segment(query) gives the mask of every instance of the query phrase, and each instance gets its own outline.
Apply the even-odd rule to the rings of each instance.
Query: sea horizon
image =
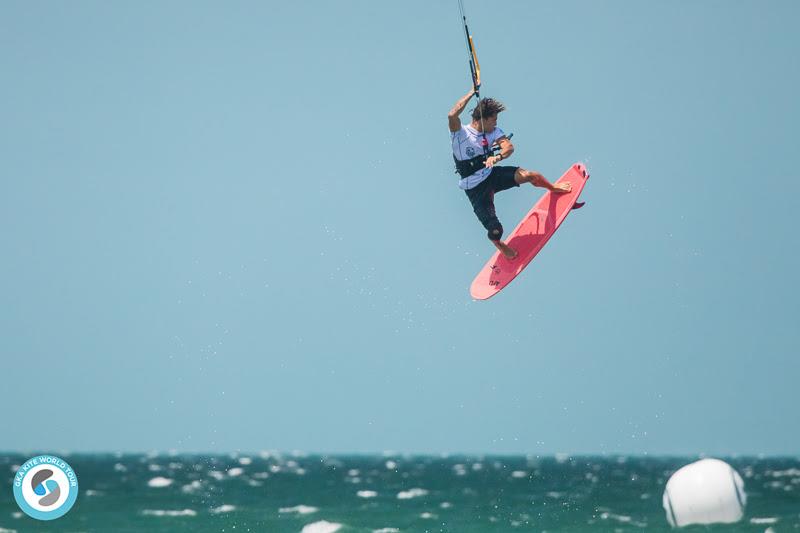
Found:
[[[390,452],[368,455],[324,454],[264,451],[253,453],[232,452],[211,454],[165,453],[77,453],[60,455],[77,474],[80,494],[72,510],[54,522],[40,522],[23,515],[10,492],[16,469],[36,453],[0,453],[0,472],[5,472],[3,497],[0,501],[0,531],[193,531],[268,531],[304,533],[385,533],[443,531],[466,532],[535,531],[670,531],[662,502],[666,482],[676,470],[700,458],[696,455],[679,457],[535,455],[415,455]],[[714,531],[763,531],[800,528],[800,457],[719,457],[729,463],[743,478],[748,501],[742,519],[737,523],[709,527]]]

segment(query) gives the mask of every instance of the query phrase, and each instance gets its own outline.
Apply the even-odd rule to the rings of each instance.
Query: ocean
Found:
[[[156,454],[142,455],[110,454],[61,454],[79,476],[79,496],[73,508],[64,517],[44,523],[25,516],[15,503],[11,485],[17,468],[33,454],[0,454],[0,471],[5,472],[0,490],[0,532],[275,532],[311,533],[482,532],[670,531],[661,502],[665,483],[672,473],[697,457],[634,457],[412,456],[388,454],[363,456],[329,456],[261,452],[253,454],[207,455]],[[779,532],[800,530],[800,458],[725,458],[743,477],[748,500],[744,518],[738,524],[707,527],[691,526],[683,531]]]

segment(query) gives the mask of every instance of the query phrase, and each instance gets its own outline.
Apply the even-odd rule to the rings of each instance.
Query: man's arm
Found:
[[[474,87],[455,104],[448,114],[449,130],[452,132],[458,132],[461,128],[461,123],[459,116],[466,106],[469,101],[475,93]]]
[[[494,143],[500,146],[500,153],[497,155],[488,158],[485,163],[485,167],[490,167],[511,156],[514,151],[514,146],[506,136],[502,136]]]

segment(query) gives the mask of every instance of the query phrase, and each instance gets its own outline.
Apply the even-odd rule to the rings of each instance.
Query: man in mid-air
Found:
[[[515,259],[518,252],[500,240],[504,230],[496,215],[493,194],[526,183],[545,188],[554,193],[565,193],[571,191],[571,185],[567,183],[553,185],[540,173],[513,166],[500,166],[496,164],[510,157],[515,149],[509,139],[497,125],[498,114],[506,109],[503,104],[491,98],[482,98],[471,114],[472,120],[468,126],[463,126],[459,117],[475,92],[474,88],[458,101],[448,114],[448,119],[453,152],[457,170],[461,176],[459,187],[464,190],[472,205],[476,215],[488,232],[488,237],[507,259]],[[500,152],[496,155],[492,155],[492,146],[499,146]]]

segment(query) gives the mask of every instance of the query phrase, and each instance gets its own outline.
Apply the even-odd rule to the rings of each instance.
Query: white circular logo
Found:
[[[19,507],[27,514],[33,518],[41,520],[51,520],[61,517],[69,511],[75,502],[78,494],[78,484],[77,477],[73,469],[61,458],[49,455],[41,455],[28,460],[19,468],[14,478],[14,494]]]

